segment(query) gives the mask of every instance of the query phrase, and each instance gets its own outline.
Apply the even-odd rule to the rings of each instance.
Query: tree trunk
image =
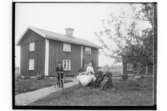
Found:
[[[145,68],[145,75],[148,75],[149,71],[148,73],[148,65],[146,65]]]

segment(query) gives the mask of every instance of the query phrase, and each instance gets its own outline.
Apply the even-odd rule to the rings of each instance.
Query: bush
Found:
[[[15,79],[18,80],[23,80],[30,79],[30,77],[28,76],[20,75]]]
[[[104,76],[102,81],[101,82],[101,88],[104,90],[109,88],[113,88],[112,75],[112,73],[110,72],[106,72],[106,74]]]
[[[45,76],[43,75],[37,75],[37,80],[40,80],[45,78]]]
[[[128,75],[127,74],[123,74],[122,76],[122,80],[127,80],[128,79]]]

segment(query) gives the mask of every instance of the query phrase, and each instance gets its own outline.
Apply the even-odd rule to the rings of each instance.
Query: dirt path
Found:
[[[37,91],[28,92],[16,95],[15,98],[15,105],[24,106],[22,105],[27,105],[37,100],[45,97],[54,92],[60,91],[63,89],[59,88],[54,87],[56,86],[51,86],[49,87],[48,87],[36,90]],[[77,80],[73,80],[73,82],[65,83],[64,86],[65,90],[67,88],[72,87],[78,84],[78,81]]]

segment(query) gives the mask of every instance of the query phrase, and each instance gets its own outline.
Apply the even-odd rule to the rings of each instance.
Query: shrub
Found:
[[[128,79],[128,75],[127,74],[123,74],[122,76],[122,80],[127,80]]]

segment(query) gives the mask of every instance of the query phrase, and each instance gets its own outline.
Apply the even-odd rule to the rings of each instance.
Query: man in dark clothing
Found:
[[[64,72],[62,65],[61,66],[60,62],[56,68],[56,70],[58,78],[58,84],[59,88],[63,88],[64,86],[64,82],[63,77],[64,75],[63,70]]]

